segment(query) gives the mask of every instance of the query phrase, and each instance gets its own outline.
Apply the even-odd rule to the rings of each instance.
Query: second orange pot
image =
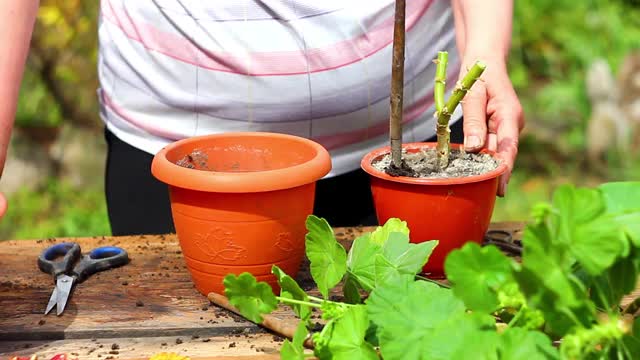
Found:
[[[430,277],[437,278],[444,277],[444,259],[451,251],[462,246],[469,241],[481,243],[490,223],[496,196],[499,176],[506,171],[506,165],[500,164],[497,169],[483,175],[460,178],[438,179],[403,177],[393,177],[373,167],[372,163],[390,152],[389,146],[371,151],[362,159],[361,166],[371,177],[371,187],[378,220],[381,225],[393,217],[406,221],[410,231],[410,240],[415,243],[439,239],[439,243],[422,271]],[[412,143],[402,145],[409,152],[416,152],[423,148],[434,148],[436,143]],[[459,149],[459,145],[452,144],[452,149]]]
[[[305,219],[313,210],[316,181],[331,171],[331,162],[328,152],[319,144],[304,138],[283,134],[250,132],[220,134],[196,137],[178,141],[165,147],[153,158],[152,171],[155,177],[169,185],[172,213],[177,234],[189,272],[198,290],[203,294],[224,292],[222,280],[229,273],[251,272],[259,281],[267,281],[277,290],[277,282],[271,274],[271,265],[276,264],[291,276],[295,276],[304,257]],[[176,165],[179,160],[195,152],[199,153],[206,169],[194,169]]]

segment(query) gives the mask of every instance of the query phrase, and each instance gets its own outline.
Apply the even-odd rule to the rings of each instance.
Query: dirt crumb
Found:
[[[183,342],[184,341],[180,338],[177,338],[175,342],[177,344],[182,344]]]
[[[121,348],[120,347],[118,344],[115,343],[111,345],[111,349],[113,350],[117,350]]]
[[[41,319],[38,321],[38,325],[41,326],[45,324],[47,322],[43,319]]]
[[[273,337],[273,341],[276,342],[283,342],[284,340],[281,336],[275,335]]]
[[[136,302],[136,306],[139,307],[143,307],[144,305],[144,304],[141,300],[137,300]]]
[[[227,346],[230,348],[235,348],[236,346],[236,342],[232,342]]]

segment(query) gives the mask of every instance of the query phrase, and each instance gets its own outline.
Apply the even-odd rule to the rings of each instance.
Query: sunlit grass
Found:
[[[0,221],[0,240],[17,239],[31,239],[55,237],[66,237],[111,235],[103,189],[98,188],[92,189],[76,189],[69,185],[52,179],[47,186],[37,191],[21,190],[9,198],[9,208],[6,215]]]

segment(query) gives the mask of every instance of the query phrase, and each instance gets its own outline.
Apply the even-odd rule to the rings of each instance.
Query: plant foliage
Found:
[[[640,325],[620,307],[621,298],[634,289],[640,267],[639,229],[640,211],[640,182],[606,183],[598,188],[576,188],[567,184],[557,189],[550,203],[541,203],[533,208],[533,221],[526,227],[523,238],[524,249],[521,262],[506,256],[492,245],[484,247],[472,242],[449,253],[444,267],[452,288],[416,276],[437,244],[434,240],[415,245],[409,242],[409,230],[402,220],[392,219],[382,226],[357,238],[348,253],[334,238],[332,230],[324,220],[313,216],[308,218],[308,254],[313,268],[327,266],[328,272],[311,271],[315,280],[323,284],[322,299],[305,294],[290,276],[273,267],[282,288],[281,296],[276,296],[249,274],[229,275],[225,278],[226,296],[248,318],[259,323],[261,315],[275,310],[277,301],[291,305],[302,320],[293,341],[285,341],[281,353],[283,359],[304,359],[303,341],[308,335],[314,340],[314,355],[322,359],[591,359],[640,359]],[[310,333],[309,319],[312,308],[317,308],[326,322],[321,331]],[[344,283],[345,302],[327,300],[340,280]]]

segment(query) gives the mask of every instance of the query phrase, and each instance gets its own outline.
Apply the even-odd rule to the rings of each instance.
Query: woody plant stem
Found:
[[[451,116],[464,97],[485,70],[486,66],[483,62],[477,61],[474,65],[461,80],[457,84],[452,95],[445,105],[444,96],[446,85],[446,71],[448,56],[448,52],[439,52],[438,57],[435,61],[437,65],[434,89],[434,100],[436,109],[437,125],[436,127],[438,164],[440,169],[444,169],[449,165],[450,145],[450,134],[449,123]]]
[[[402,159],[402,127],[403,105],[404,69],[405,33],[405,0],[396,0],[393,40],[392,75],[390,95],[390,140],[392,161],[391,165],[400,168]]]

